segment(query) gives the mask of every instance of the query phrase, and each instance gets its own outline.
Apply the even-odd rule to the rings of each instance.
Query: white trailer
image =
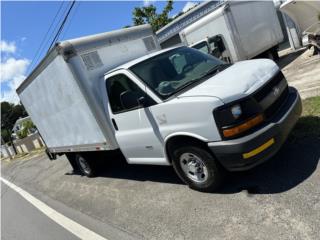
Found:
[[[185,46],[161,50],[149,26],[141,26],[62,42],[55,46],[28,78],[17,89],[18,95],[46,143],[49,158],[65,153],[74,169],[89,177],[95,175],[96,166],[93,162],[98,158],[108,159],[114,151],[121,154],[131,164],[172,165],[180,178],[192,188],[202,191],[211,191],[218,188],[222,182],[224,170],[239,171],[251,168],[269,159],[277,152],[301,114],[301,101],[298,93],[294,88],[288,87],[287,82],[276,64],[272,60],[260,59],[228,64],[210,55]]]
[[[309,48],[313,46],[316,54],[317,52],[320,54],[320,1],[297,1],[289,0],[285,2],[280,6],[280,11],[281,11],[288,15],[295,23],[298,27],[301,32],[302,36],[302,42],[303,46],[305,46]]]
[[[58,43],[47,55],[25,81],[21,84],[17,90],[18,95],[39,131],[49,151],[53,153],[106,150],[118,149],[118,145],[114,138],[113,128],[104,108],[101,90],[101,85],[104,73],[121,64],[153,52],[159,50],[159,45],[149,24],[136,27],[69,40]]]
[[[281,28],[274,5],[272,1],[227,1],[214,11],[201,19],[182,30],[179,34],[183,42],[187,45],[213,55],[228,62],[236,62],[242,60],[250,59],[262,54],[266,57],[277,58],[277,45],[283,41],[283,36]]]

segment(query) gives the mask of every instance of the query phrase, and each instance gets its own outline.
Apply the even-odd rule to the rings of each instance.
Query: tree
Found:
[[[167,0],[167,3],[163,10],[159,15],[157,11],[156,7],[152,4],[148,6],[134,8],[133,13],[133,24],[136,25],[140,25],[145,24],[147,23],[151,25],[153,29],[153,31],[157,31],[158,30],[169,23],[173,19],[169,17],[169,13],[172,11],[173,7],[173,0]]]
[[[28,116],[28,115],[25,110],[25,109],[22,104],[15,105],[11,103],[7,102],[1,102],[1,111],[2,127],[6,127],[8,129],[12,130],[13,127],[17,119]]]
[[[2,135],[4,141],[6,142],[10,142],[13,147],[15,152],[16,152],[16,150],[11,136],[11,132],[13,127],[18,118],[24,117],[28,115],[25,110],[25,109],[22,104],[15,105],[11,103],[7,102],[1,102],[1,137]]]
[[[9,129],[2,128],[1,131],[1,137],[3,138],[4,142],[10,142],[10,139],[11,131],[7,130]]]

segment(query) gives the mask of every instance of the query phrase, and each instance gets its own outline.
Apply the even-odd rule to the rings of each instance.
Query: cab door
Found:
[[[108,76],[106,80],[106,85],[109,102],[108,107],[111,119],[115,132],[115,136],[122,152],[129,163],[144,164],[150,164],[167,165],[168,163],[164,155],[163,140],[156,122],[149,108],[151,106],[157,104],[156,100],[146,94],[144,85],[132,76],[124,72],[117,73]]]

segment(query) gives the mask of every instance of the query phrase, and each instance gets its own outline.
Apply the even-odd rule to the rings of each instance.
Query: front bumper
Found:
[[[218,142],[212,142],[208,143],[209,148],[214,154],[220,163],[229,171],[238,171],[247,170],[256,166],[271,158],[280,148],[287,138],[288,135],[299,118],[302,110],[302,106],[300,96],[296,89],[290,87],[288,97],[285,103],[281,107],[271,121],[266,125],[252,134],[237,139]]]

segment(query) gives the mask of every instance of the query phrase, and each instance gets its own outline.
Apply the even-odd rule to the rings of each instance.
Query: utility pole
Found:
[[[13,158],[7,146],[2,137],[1,135],[1,141],[2,147],[3,145],[5,149],[7,153],[7,154],[11,160]]]

